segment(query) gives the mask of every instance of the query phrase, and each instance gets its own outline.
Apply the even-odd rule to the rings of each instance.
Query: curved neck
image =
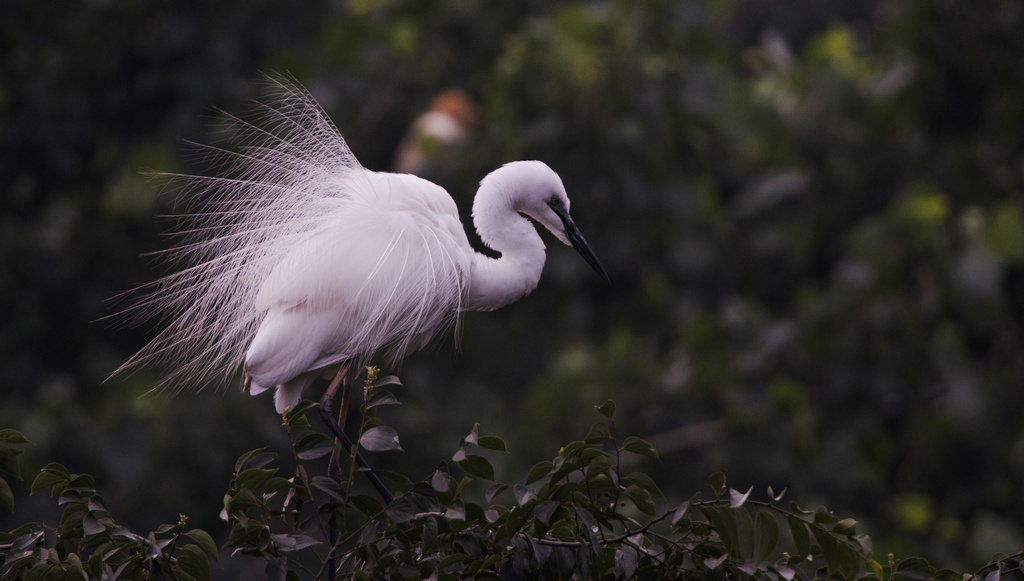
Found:
[[[469,280],[463,307],[469,310],[494,310],[521,298],[536,288],[545,262],[545,247],[533,224],[519,213],[521,188],[497,177],[492,173],[482,181],[473,205],[473,220],[477,231],[485,245],[501,254],[500,258],[493,258],[474,252]]]

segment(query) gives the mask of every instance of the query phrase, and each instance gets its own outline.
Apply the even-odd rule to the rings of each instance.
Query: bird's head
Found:
[[[576,249],[584,259],[606,282],[610,282],[607,273],[571,218],[569,211],[570,202],[561,179],[550,167],[539,161],[519,161],[507,164],[501,168],[515,174],[517,199],[512,203],[515,209],[540,223],[563,243]]]

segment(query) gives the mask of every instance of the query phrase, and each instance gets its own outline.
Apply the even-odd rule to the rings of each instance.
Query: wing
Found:
[[[179,245],[162,256],[181,270],[134,291],[134,301],[119,317],[130,323],[158,319],[163,328],[156,338],[114,373],[126,372],[156,362],[165,364],[167,373],[159,386],[200,386],[235,372],[265,314],[255,307],[255,299],[271,271],[303,240],[322,226],[322,218],[346,203],[353,193],[346,188],[364,171],[327,115],[306,91],[284,80],[273,80],[269,99],[256,104],[258,114],[252,122],[235,119],[228,149],[199,146],[213,166],[210,176],[169,176],[179,188],[191,214],[177,217]]]
[[[424,346],[437,332],[451,326],[457,319],[471,251],[450,197],[440,188],[417,178],[387,174],[363,176],[372,192],[353,199],[367,201],[366,205],[351,201],[323,221],[323,226],[295,246],[266,279],[256,299],[256,308],[267,313],[246,354],[246,367],[256,385],[268,387],[288,382],[298,375],[350,360],[361,366],[377,357],[393,361]]]

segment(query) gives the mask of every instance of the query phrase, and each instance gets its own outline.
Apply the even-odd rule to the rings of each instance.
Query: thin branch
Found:
[[[666,512],[664,515],[648,522],[640,528],[635,530],[630,530],[616,537],[608,539],[603,539],[598,542],[603,546],[620,543],[635,535],[646,533],[650,527],[668,517],[670,513]],[[560,547],[569,547],[578,548],[585,545],[580,541],[564,541],[556,539],[540,538],[535,540],[544,545]],[[531,538],[522,533],[518,533],[525,538]]]

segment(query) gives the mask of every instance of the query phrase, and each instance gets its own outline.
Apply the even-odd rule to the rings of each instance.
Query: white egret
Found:
[[[161,385],[205,384],[244,365],[247,387],[254,394],[273,388],[279,413],[296,404],[306,387],[320,375],[335,377],[320,403],[327,410],[339,384],[346,386],[369,362],[383,359],[391,364],[426,345],[436,333],[452,327],[463,310],[494,310],[524,296],[536,288],[545,260],[545,246],[528,217],[545,227],[560,241],[575,248],[605,281],[609,277],[569,216],[569,199],[558,175],[541,161],[520,161],[506,164],[483,178],[473,204],[473,221],[483,242],[501,256],[495,259],[472,250],[452,199],[440,186],[411,175],[372,172],[362,167],[324,111],[303,88],[277,80],[275,99],[259,104],[262,116],[252,124],[237,119],[233,149],[206,148],[222,172],[213,176],[179,176],[192,213],[183,216],[182,243],[165,252],[184,268],[141,289],[142,295],[126,313],[136,319],[163,318],[167,324],[154,340],[122,366],[125,371],[159,359],[173,368]]]

